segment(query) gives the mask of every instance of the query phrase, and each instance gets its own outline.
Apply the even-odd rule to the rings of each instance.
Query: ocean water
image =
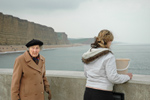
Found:
[[[83,45],[85,46],[68,47],[64,48],[60,48],[45,50],[43,50],[39,53],[42,55],[46,58],[46,69],[49,70],[60,70],[77,71],[83,71],[83,64],[81,60],[81,57],[83,53],[87,51],[90,47],[90,45]],[[111,47],[111,49],[116,58],[129,58],[130,60],[130,64],[129,69],[128,71],[134,74],[137,74],[150,75],[150,45],[119,45],[113,44]],[[19,52],[21,53],[14,53],[4,54],[0,54],[0,68],[10,68],[12,69],[14,64],[15,58],[23,53],[24,52]]]

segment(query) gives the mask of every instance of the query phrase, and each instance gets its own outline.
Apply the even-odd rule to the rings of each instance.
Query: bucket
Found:
[[[116,62],[117,72],[119,74],[127,74],[128,72],[128,68],[130,63],[130,59],[124,58],[118,58],[117,60],[116,58]]]

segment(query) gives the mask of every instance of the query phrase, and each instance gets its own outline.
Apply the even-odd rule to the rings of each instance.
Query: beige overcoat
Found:
[[[34,62],[28,52],[27,50],[25,53],[16,58],[14,66],[13,74],[12,78],[11,89],[11,100],[19,100],[17,99],[26,100],[44,100],[44,90],[46,86],[50,86],[49,85],[47,78],[45,76],[45,71],[46,73],[45,66],[45,59],[44,57],[40,55],[40,59],[38,65]]]

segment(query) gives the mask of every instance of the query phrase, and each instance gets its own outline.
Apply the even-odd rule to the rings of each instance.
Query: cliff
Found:
[[[65,32],[55,32],[57,33],[58,43],[59,44],[69,44],[69,42],[67,36]]]
[[[57,33],[56,33],[52,27],[48,27],[43,25],[37,24],[33,22],[28,22],[30,21],[20,19],[16,17],[14,17],[10,15],[5,15],[2,13],[0,13],[0,45],[23,45],[27,43],[29,41],[34,38],[35,39],[39,39],[44,42],[44,44],[48,45],[52,45],[68,43],[67,35],[66,34],[62,34],[63,38],[64,36],[65,38],[58,39]]]

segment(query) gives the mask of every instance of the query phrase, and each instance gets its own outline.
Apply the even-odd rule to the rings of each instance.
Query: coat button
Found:
[[[39,83],[42,84],[42,82]]]
[[[41,92],[42,94],[44,93],[42,92]]]

